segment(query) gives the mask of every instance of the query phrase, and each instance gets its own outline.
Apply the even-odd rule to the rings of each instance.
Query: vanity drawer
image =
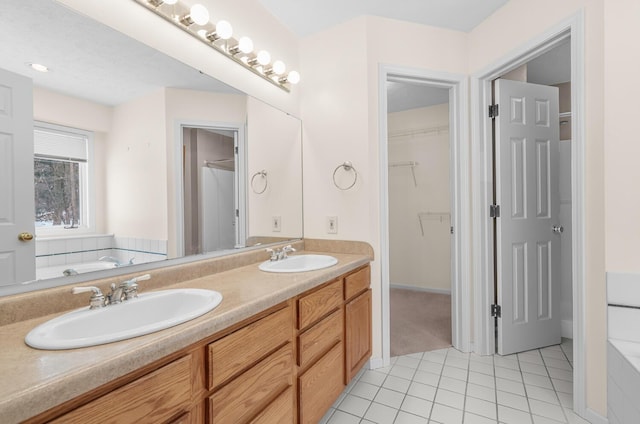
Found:
[[[298,299],[298,329],[303,330],[309,326],[340,307],[342,303],[342,293],[343,289],[341,280],[337,280],[320,289]]]
[[[345,387],[343,383],[344,373],[343,350],[343,344],[340,342],[333,347],[330,351],[298,378],[299,402],[299,424],[317,424],[320,420],[342,392]]]
[[[208,389],[213,389],[258,361],[263,357],[292,339],[292,307],[288,305],[283,309],[275,312],[219,340],[212,343],[208,346],[209,369],[208,374]]]
[[[293,353],[291,344],[287,344],[236,378],[209,397],[209,416],[211,424],[239,424],[246,423],[266,408],[274,398],[292,384]]]
[[[298,365],[303,368],[312,362],[328,350],[332,346],[336,343],[342,340],[343,330],[343,310],[339,309],[329,316],[307,330],[298,336]]]
[[[371,267],[367,266],[345,277],[345,295],[344,299],[347,300],[364,291],[370,286],[370,268]]]
[[[105,395],[66,414],[50,422],[55,423],[73,423],[84,424],[98,420],[102,423],[115,423],[119,424],[134,423],[139,424],[164,422],[177,415],[181,409],[185,411],[189,408],[192,396],[191,373],[192,357],[188,355]]]
[[[277,399],[272,402],[256,417],[251,422],[251,424],[272,424],[277,423],[279,424],[294,423],[293,396],[293,390],[291,386],[286,391],[279,395]]]

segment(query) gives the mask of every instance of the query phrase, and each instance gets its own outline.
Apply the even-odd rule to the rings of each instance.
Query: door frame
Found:
[[[470,336],[470,309],[471,305],[470,282],[470,248],[471,244],[469,224],[471,220],[471,196],[469,180],[469,161],[470,153],[468,131],[468,77],[463,75],[390,65],[380,63],[378,80],[379,100],[378,104],[379,140],[380,230],[382,333],[382,366],[390,365],[390,324],[389,227],[388,178],[387,80],[391,77],[409,82],[416,82],[435,87],[449,89],[450,146],[451,182],[451,224],[454,228],[451,253],[452,273],[451,277],[452,319],[452,345],[463,352],[471,351]]]
[[[571,159],[572,224],[573,230],[572,247],[573,327],[574,383],[574,411],[580,415],[592,417],[596,414],[587,412],[585,394],[585,259],[585,124],[585,101],[584,12],[580,11],[516,49],[483,70],[471,76],[471,116],[473,148],[471,165],[473,170],[473,246],[474,316],[475,352],[482,355],[495,354],[494,320],[489,312],[494,297],[493,242],[492,221],[489,217],[489,206],[492,202],[493,185],[492,174],[493,159],[491,155],[492,130],[486,107],[491,103],[491,81],[501,75],[522,65],[570,38],[571,50],[572,153]]]
[[[241,123],[230,123],[205,121],[177,120],[174,127],[174,140],[175,194],[175,198],[179,205],[176,209],[175,216],[175,227],[176,241],[175,250],[178,257],[184,257],[184,212],[183,155],[182,151],[184,143],[183,138],[183,127],[234,131],[237,135],[233,140],[239,150],[236,156],[237,166],[235,178],[237,198],[237,206],[239,210],[237,236],[241,240],[246,240],[247,213],[246,172],[246,148],[245,125]]]

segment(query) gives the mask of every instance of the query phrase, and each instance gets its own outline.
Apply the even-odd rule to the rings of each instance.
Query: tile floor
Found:
[[[362,371],[343,392],[322,420],[321,424],[345,424],[368,423],[391,424],[496,424],[527,424],[588,423],[572,412],[572,340],[565,339],[561,345],[554,346],[507,356],[482,356],[460,352],[452,348],[408,355],[392,358],[390,367]]]

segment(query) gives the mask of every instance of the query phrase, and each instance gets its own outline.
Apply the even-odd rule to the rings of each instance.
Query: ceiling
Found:
[[[509,0],[257,0],[295,34],[301,38],[362,15],[372,15],[461,31],[469,32]]]
[[[117,105],[162,87],[183,88],[231,93],[238,93],[238,91],[190,67],[106,26],[85,17],[51,0],[2,0],[2,12],[0,20],[0,68],[32,78],[35,85],[107,105]],[[39,73],[26,65],[33,62],[44,64],[52,70],[47,73]]]

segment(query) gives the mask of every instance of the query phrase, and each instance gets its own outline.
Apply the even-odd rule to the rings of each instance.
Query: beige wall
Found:
[[[304,126],[304,203],[305,237],[347,239],[365,241],[371,244],[378,258],[380,254],[380,203],[378,163],[378,69],[380,63],[461,74],[467,74],[467,35],[464,33],[374,17],[361,17],[306,38],[301,41],[301,58],[303,79],[301,109]],[[373,314],[373,358],[382,358],[381,272],[379,259],[372,262]],[[357,183],[351,190],[342,191],[333,186],[332,177],[333,170],[344,161],[351,161],[359,173]],[[338,216],[338,234],[326,234],[326,216]]]
[[[388,114],[389,206],[389,260],[390,284],[442,292],[451,292],[451,280],[450,188],[449,179],[450,166],[449,119],[449,103],[419,108]],[[393,167],[394,164],[416,160],[419,164],[412,170],[409,166]]]
[[[302,150],[301,136],[302,132],[300,120],[284,113],[256,99],[249,97],[247,101],[247,109],[250,117],[247,127],[247,142],[249,154],[247,160],[247,197],[249,214],[247,238],[261,236],[300,238],[302,229]],[[267,185],[265,190],[261,176],[256,177],[253,190],[251,184],[252,175],[263,170],[267,172]],[[273,217],[280,217],[280,231],[274,232],[272,226]],[[254,190],[259,192],[264,189],[263,193],[257,194]]]
[[[106,187],[106,211],[107,231],[122,237],[130,237],[163,240],[167,240],[167,155],[166,150],[167,140],[164,123],[165,91],[161,89],[114,108],[112,128],[107,149],[107,159],[106,172],[109,177]]]
[[[606,173],[605,186],[606,222],[606,271],[640,273],[640,244],[640,195],[635,187],[640,178],[640,169],[637,165],[637,160],[640,156],[640,147],[638,126],[640,87],[638,80],[638,69],[640,65],[640,51],[636,43],[640,38],[640,3],[636,0],[607,0],[604,7],[605,43],[604,54],[605,58],[604,81],[605,90],[604,103],[605,138],[606,142],[605,155],[605,169]]]
[[[525,0],[511,0],[469,34],[469,72],[473,73],[481,71],[509,53],[582,9],[585,17],[585,70],[586,129],[585,138],[586,153],[585,236],[586,254],[585,295],[586,337],[584,350],[586,357],[586,387],[587,407],[606,417],[606,316],[605,293],[604,168],[603,77],[604,64],[603,51],[603,0],[569,0],[560,2],[549,0],[532,2]]]

